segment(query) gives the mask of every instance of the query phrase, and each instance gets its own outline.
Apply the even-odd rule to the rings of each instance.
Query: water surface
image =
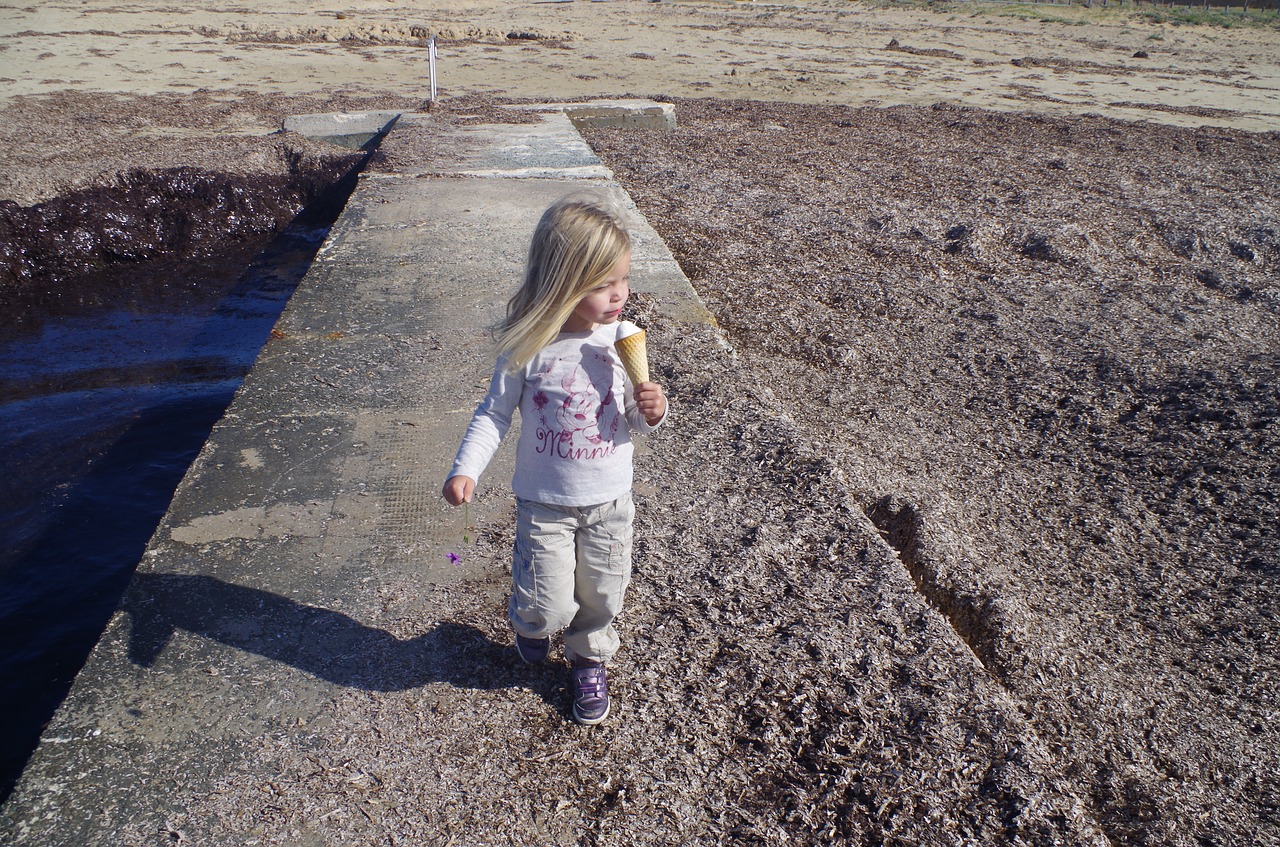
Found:
[[[0,745],[0,799],[7,796],[39,736],[108,621],[179,481],[231,400],[328,230],[323,226],[297,224],[270,242],[193,266],[159,266],[67,284],[63,292],[37,292],[5,306],[0,325],[0,712],[9,722]]]

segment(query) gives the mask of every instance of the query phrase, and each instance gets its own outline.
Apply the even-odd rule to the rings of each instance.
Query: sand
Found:
[[[438,38],[438,91],[443,98],[466,93],[555,98],[631,93],[856,105],[956,103],[985,108],[1082,113],[1192,125],[1205,122],[1260,131],[1274,128],[1280,115],[1280,43],[1274,30],[1174,26],[1114,11],[1052,6],[946,4],[943,11],[891,9],[827,0],[781,4],[709,2],[385,2],[358,0],[341,5],[277,2],[251,4],[112,2],[65,2],[0,8],[0,100],[65,91],[117,92],[137,95],[210,91],[232,96],[246,89],[290,94],[389,93],[425,99],[430,93],[426,38]],[[268,128],[255,115],[232,115],[219,127],[190,127],[187,132],[256,133]]]
[[[942,103],[1044,114],[1096,114],[1123,120],[1268,131],[1280,126],[1280,36],[1275,28],[1182,26],[1116,10],[1058,6],[946,4],[933,11],[825,1],[782,4],[719,2],[444,2],[409,4],[360,0],[341,6],[269,2],[247,5],[95,2],[0,5],[0,197],[25,206],[113,179],[128,169],[185,166],[230,173],[283,171],[282,156],[264,141],[289,113],[377,108],[418,109],[432,96],[427,40],[438,39],[437,92],[443,103],[461,97],[561,99],[623,95],[716,98],[857,106],[928,105]]]

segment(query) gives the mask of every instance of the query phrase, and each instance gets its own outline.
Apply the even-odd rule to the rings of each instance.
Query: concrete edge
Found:
[[[650,100],[607,100],[511,105],[503,108],[519,111],[530,111],[542,113],[563,112],[576,127],[585,126],[616,127],[669,130],[677,127],[674,105]],[[420,114],[398,111],[371,111],[352,113],[317,113],[286,116],[282,121],[281,131],[293,132],[316,141],[320,141],[351,149],[370,149],[402,118]]]

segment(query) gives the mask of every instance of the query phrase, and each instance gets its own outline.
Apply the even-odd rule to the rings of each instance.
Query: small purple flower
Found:
[[[453,552],[448,552],[445,557],[455,566],[459,566],[461,562],[460,556]]]

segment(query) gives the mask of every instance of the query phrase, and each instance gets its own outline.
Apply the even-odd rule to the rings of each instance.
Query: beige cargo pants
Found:
[[[513,588],[508,610],[513,628],[527,638],[544,638],[564,629],[566,659],[582,658],[608,663],[620,645],[614,622],[621,609],[630,579],[634,505],[630,492],[612,502],[588,507],[556,506],[517,498],[517,529],[512,566]]]

